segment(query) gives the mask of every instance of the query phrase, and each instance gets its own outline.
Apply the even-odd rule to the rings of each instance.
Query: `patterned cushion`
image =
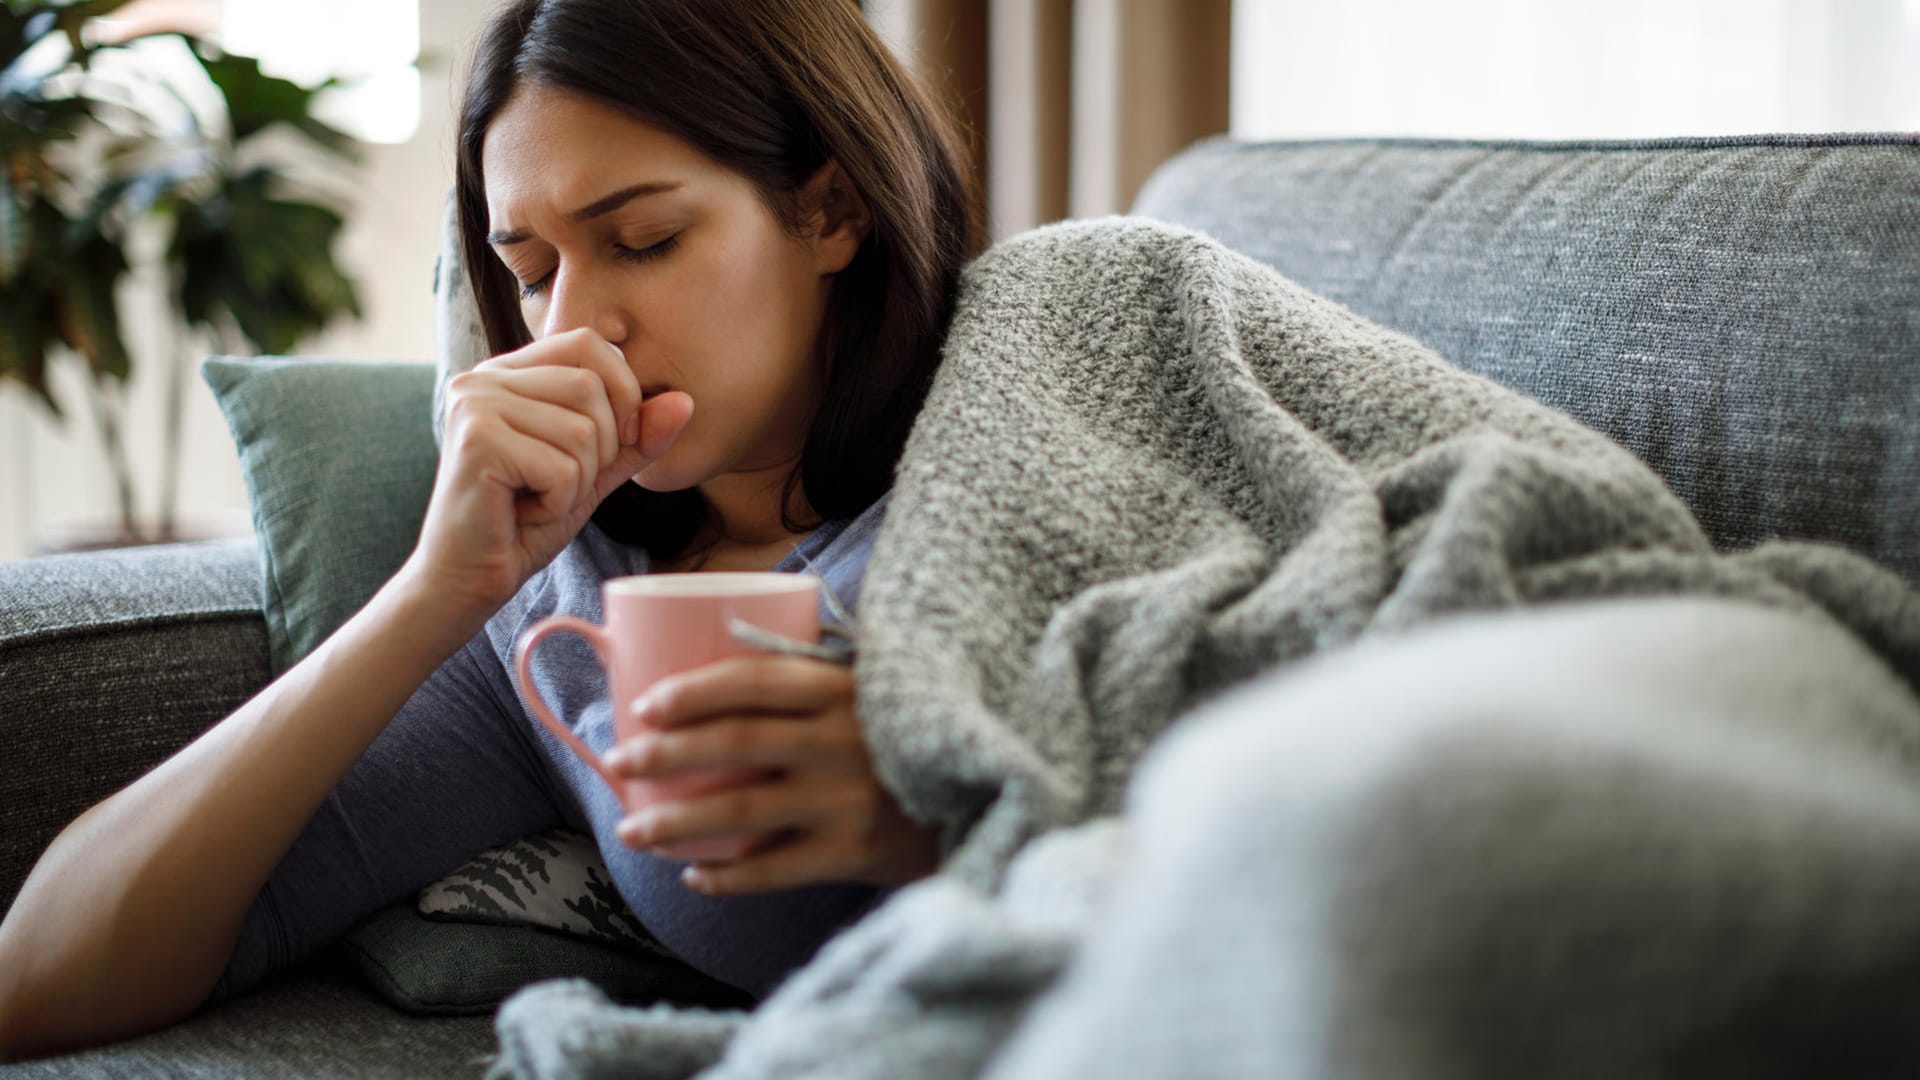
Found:
[[[586,978],[616,1000],[631,1004],[663,1002],[721,1008],[750,1006],[750,996],[710,978],[662,952],[616,949],[576,936],[556,934],[535,926],[445,922],[427,919],[409,905],[395,905],[362,922],[341,943],[337,951],[370,987],[395,1008],[419,1015],[465,1015],[489,1012],[503,999],[529,983],[556,978]]]
[[[591,837],[569,830],[554,828],[484,852],[418,894],[418,911],[427,917],[495,924],[532,925],[628,949],[668,955],[630,911],[610,877]]]
[[[751,996],[695,971],[659,944],[625,905],[589,836],[554,828],[484,852],[419,893],[416,905],[401,905],[382,911],[353,929],[340,950],[363,979],[395,1007],[421,1015],[461,1015],[487,1011],[523,985],[548,978],[585,978],[616,999],[634,1004],[662,1001],[719,1008],[750,1007]]]

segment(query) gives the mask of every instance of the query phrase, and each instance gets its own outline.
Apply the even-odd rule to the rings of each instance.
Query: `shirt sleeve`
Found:
[[[512,686],[484,630],[430,676],[328,796],[271,875],[245,917],[235,948],[206,1004],[216,1004],[253,989],[271,975],[309,957],[370,914],[411,896],[481,851],[565,822],[560,793],[519,711],[505,706]]]

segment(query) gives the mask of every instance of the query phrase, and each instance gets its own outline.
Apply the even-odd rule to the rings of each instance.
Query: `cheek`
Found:
[[[675,350],[686,377],[698,380],[707,375],[740,376],[766,366],[786,366],[795,357],[811,356],[813,336],[818,332],[818,299],[811,281],[803,274],[790,245],[734,241],[707,249],[697,266],[691,265],[671,297],[663,294],[664,310],[679,328]]]

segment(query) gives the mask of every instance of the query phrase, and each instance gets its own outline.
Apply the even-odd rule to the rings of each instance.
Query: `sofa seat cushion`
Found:
[[[427,1080],[481,1076],[496,1047],[490,1018],[485,1015],[425,1018],[399,1012],[369,994],[341,963],[345,958],[331,954],[263,986],[256,992],[212,1008],[176,1026],[107,1046],[5,1067],[9,1079],[169,1076],[181,1080],[314,1076]]]

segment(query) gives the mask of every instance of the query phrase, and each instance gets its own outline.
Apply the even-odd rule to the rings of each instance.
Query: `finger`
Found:
[[[587,437],[594,457],[589,475],[597,474],[601,468],[613,461],[622,448],[622,437],[613,407],[608,400],[605,387],[597,373],[576,368],[541,367],[497,372],[491,393],[497,409],[504,413],[512,412],[518,406],[529,402],[561,409],[580,416],[591,427],[579,427],[579,432]]]
[[[490,452],[477,469],[478,477],[516,496],[516,515],[520,521],[536,523],[566,517],[581,494],[580,460],[543,440],[523,434],[497,418],[498,429],[485,436]]]
[[[674,391],[648,399],[641,414],[641,432],[639,445],[623,445],[613,461],[602,469],[595,486],[595,505],[621,485],[633,479],[673,444],[690,421],[693,411],[693,399],[684,392]]]
[[[570,367],[589,370],[599,375],[604,385],[604,393],[621,426],[615,429],[624,434],[626,422],[641,410],[642,396],[639,380],[622,349],[590,329],[582,327],[542,339],[518,350],[491,359],[481,366],[511,369],[542,367]]]
[[[818,713],[837,703],[853,700],[853,674],[847,666],[809,657],[757,654],[730,657],[659,681],[629,706],[635,718],[651,726],[674,727],[739,713]]]
[[[684,391],[668,391],[647,399],[641,408],[641,429],[638,444],[649,462],[663,454],[691,421],[694,411],[694,399]]]
[[[857,859],[831,836],[815,833],[797,833],[780,844],[771,845],[743,858],[724,863],[695,863],[683,869],[681,879],[689,888],[707,895],[737,895],[795,888],[831,881],[856,880],[860,869]]]
[[[791,718],[748,717],[723,719],[672,731],[643,733],[622,741],[603,760],[619,776],[646,779],[697,769],[725,767],[751,767],[777,769],[812,768],[863,774],[870,769],[863,735],[850,710],[842,708],[798,724]]]
[[[623,843],[636,848],[657,847],[682,841],[749,832],[766,832],[809,825],[830,814],[843,801],[831,797],[825,785],[804,785],[782,780],[729,787],[700,796],[657,803],[642,808],[618,822],[615,833]]]
[[[587,495],[586,487],[600,471],[598,437],[592,433],[590,422],[579,414],[561,406],[523,400],[499,413],[499,420],[510,430],[544,444],[572,459],[576,470],[569,484],[571,501]]]

